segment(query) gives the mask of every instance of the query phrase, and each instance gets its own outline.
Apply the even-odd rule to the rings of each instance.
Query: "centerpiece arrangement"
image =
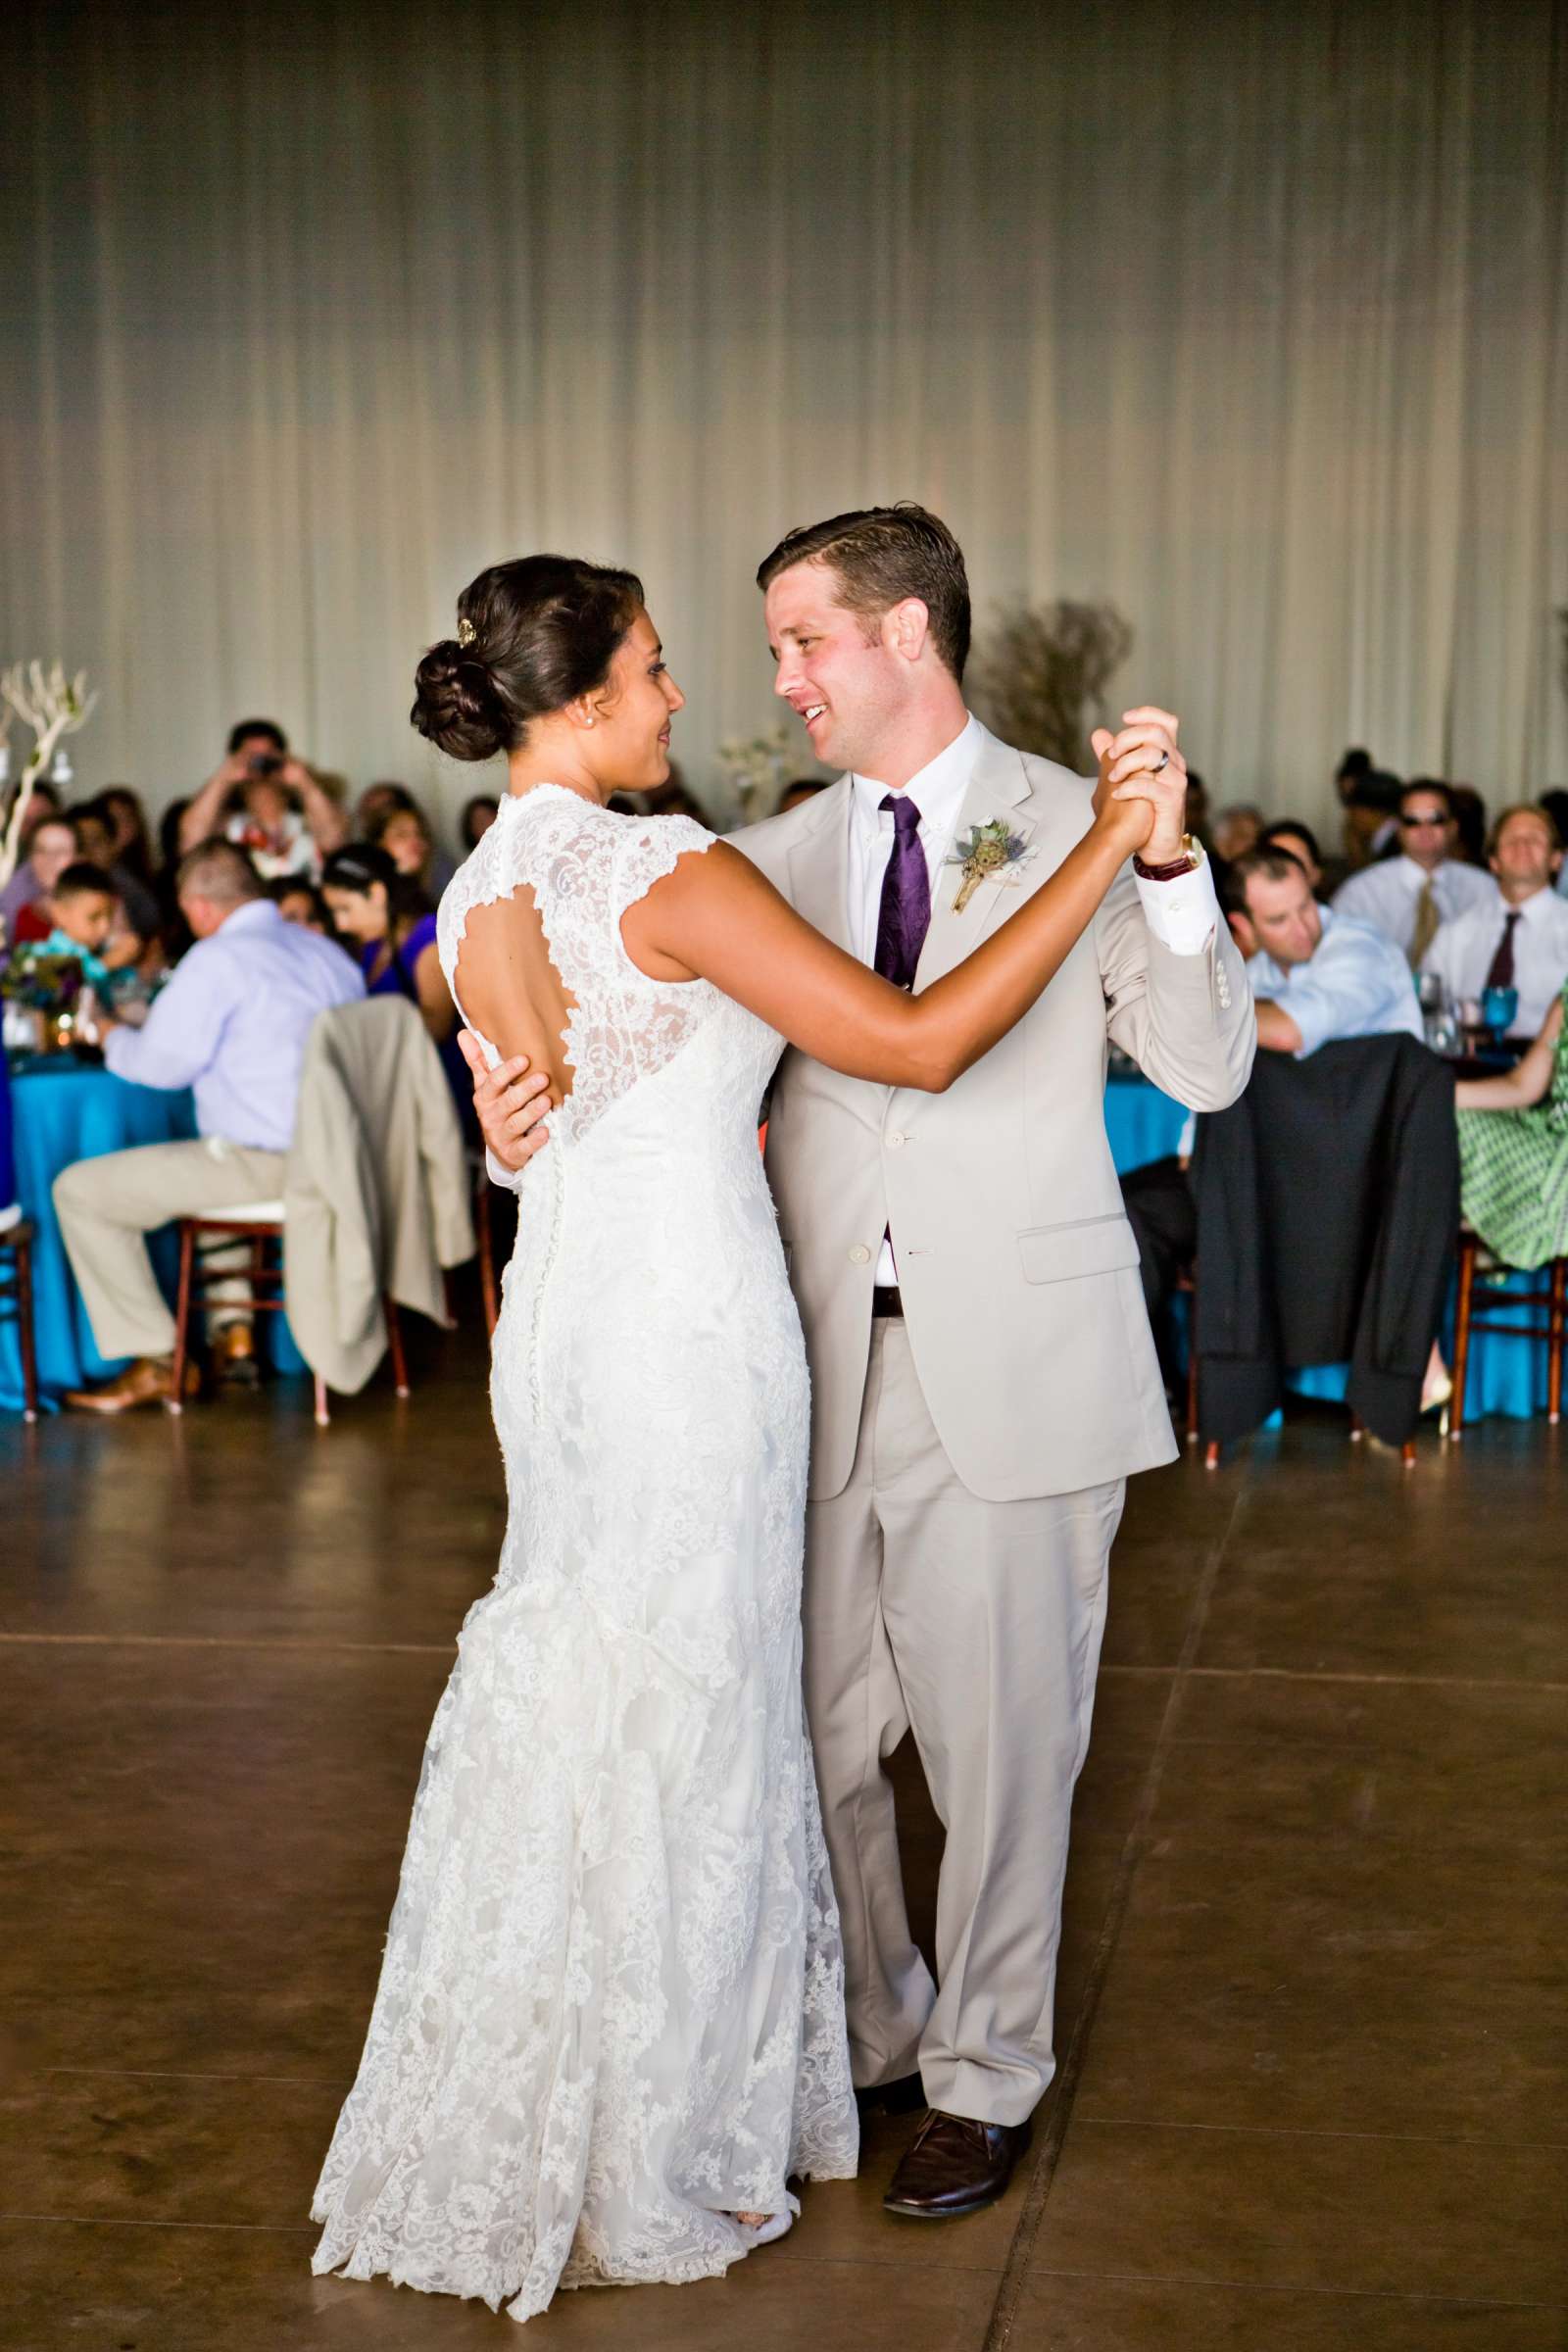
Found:
[[[13,877],[23,850],[23,828],[34,782],[48,771],[63,738],[84,725],[97,702],[82,670],[70,678],[58,661],[48,667],[36,660],[0,670],[0,888]],[[59,1052],[75,1045],[83,974],[80,959],[28,943],[6,952],[0,938],[0,998],[4,1004],[4,1038],[7,1049],[24,1052]],[[8,786],[10,730],[18,718],[34,733],[33,747],[15,783]]]

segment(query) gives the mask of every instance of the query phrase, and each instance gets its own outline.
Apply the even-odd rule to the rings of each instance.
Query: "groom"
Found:
[[[1256,1039],[1250,991],[1203,860],[1184,835],[1185,769],[1168,714],[1140,709],[1119,735],[1095,734],[1115,779],[1160,764],[1152,835],[1031,1013],[943,1096],[871,1085],[787,1051],[772,1088],[766,1160],[809,1353],[813,1405],[804,1612],[807,1702],[845,1945],[850,2042],[862,2104],[929,2105],[884,2201],[897,2214],[942,2218],[981,2209],[1004,2193],[1054,2068],[1053,2002],[1072,1789],[1087,1748],[1112,1543],[1129,1473],[1173,1459],[1176,1448],[1102,1117],[1106,1033],[1169,1093],[1200,1111],[1226,1107],[1245,1087]],[[961,960],[1059,861],[1092,821],[1088,790],[1064,768],[1001,744],[966,711],[961,690],[971,612],[961,550],[935,515],[903,506],[849,514],[788,535],[759,568],[778,691],[803,720],[817,758],[846,771],[830,790],[731,839],[813,925],[899,985],[922,989]],[[908,1932],[886,1758],[911,1728],[947,1838],[939,1884],[935,1983]],[[526,1163],[531,1116],[509,1063],[475,1089],[488,1142],[511,1168]],[[965,854],[986,826],[1011,862],[985,873]]]

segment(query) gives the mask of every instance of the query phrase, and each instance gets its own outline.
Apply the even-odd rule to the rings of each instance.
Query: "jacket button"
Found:
[[[889,1134],[886,1139],[889,1148],[894,1150],[901,1149],[906,1141],[905,1134],[897,1131]]]
[[[865,1245],[858,1244],[852,1247],[849,1251],[849,1260],[856,1265],[862,1265],[869,1262],[871,1252]]]

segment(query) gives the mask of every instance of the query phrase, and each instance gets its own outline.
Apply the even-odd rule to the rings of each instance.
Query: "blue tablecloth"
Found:
[[[51,1189],[56,1176],[74,1161],[137,1146],[191,1139],[197,1131],[190,1094],[159,1091],[127,1083],[102,1068],[78,1065],[67,1057],[49,1057],[12,1072],[10,1084],[18,1197],[33,1229],[34,1321],[39,1386],[45,1402],[56,1400],[64,1392],[115,1376],[124,1359],[103,1359],[71,1270],[54,1211]],[[15,1323],[0,1320],[0,1410],[22,1410],[21,1363]],[[176,1239],[172,1225],[148,1238],[160,1282],[172,1301],[177,1278]],[[289,1335],[278,1332],[273,1356],[280,1371],[302,1368]],[[258,1317],[259,1325],[284,1324],[281,1316]]]
[[[1126,1174],[1152,1161],[1174,1154],[1189,1114],[1185,1107],[1139,1075],[1112,1074],[1107,1081],[1104,1099],[1105,1126],[1117,1174]]]

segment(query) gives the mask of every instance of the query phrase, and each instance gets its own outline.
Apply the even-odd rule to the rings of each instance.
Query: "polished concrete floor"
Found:
[[[859,2182],[810,2189],[795,2233],[708,2285],[565,2295],[531,2329],[542,2345],[952,2352],[1558,2352],[1568,2345],[1568,2113],[1565,2109],[1565,1751],[1568,1747],[1568,1461],[1557,1432],[1489,1424],[1446,1458],[1429,1437],[1413,1474],[1308,1417],[1208,1476],[1192,1460],[1135,1483],[1119,1550],[1093,1748],[1077,1805],[1057,2035],[1062,2067],[1023,2171],[1003,2206],[961,2224],[899,2224],[878,2203],[908,2125],[873,2127]],[[297,1387],[121,1423],[0,1424],[0,1722],[6,2059],[0,2173],[0,2345],[8,2352],[291,2352],[297,2344],[401,2350],[510,2343],[510,2323],[476,2306],[311,2277],[307,2199],[365,2025],[423,1737],[463,1610],[493,1573],[502,1489],[474,1348],[430,1352],[407,1406],[378,1385],[318,1434]],[[906,1772],[906,1847],[913,1902],[928,1922],[940,1833]]]

